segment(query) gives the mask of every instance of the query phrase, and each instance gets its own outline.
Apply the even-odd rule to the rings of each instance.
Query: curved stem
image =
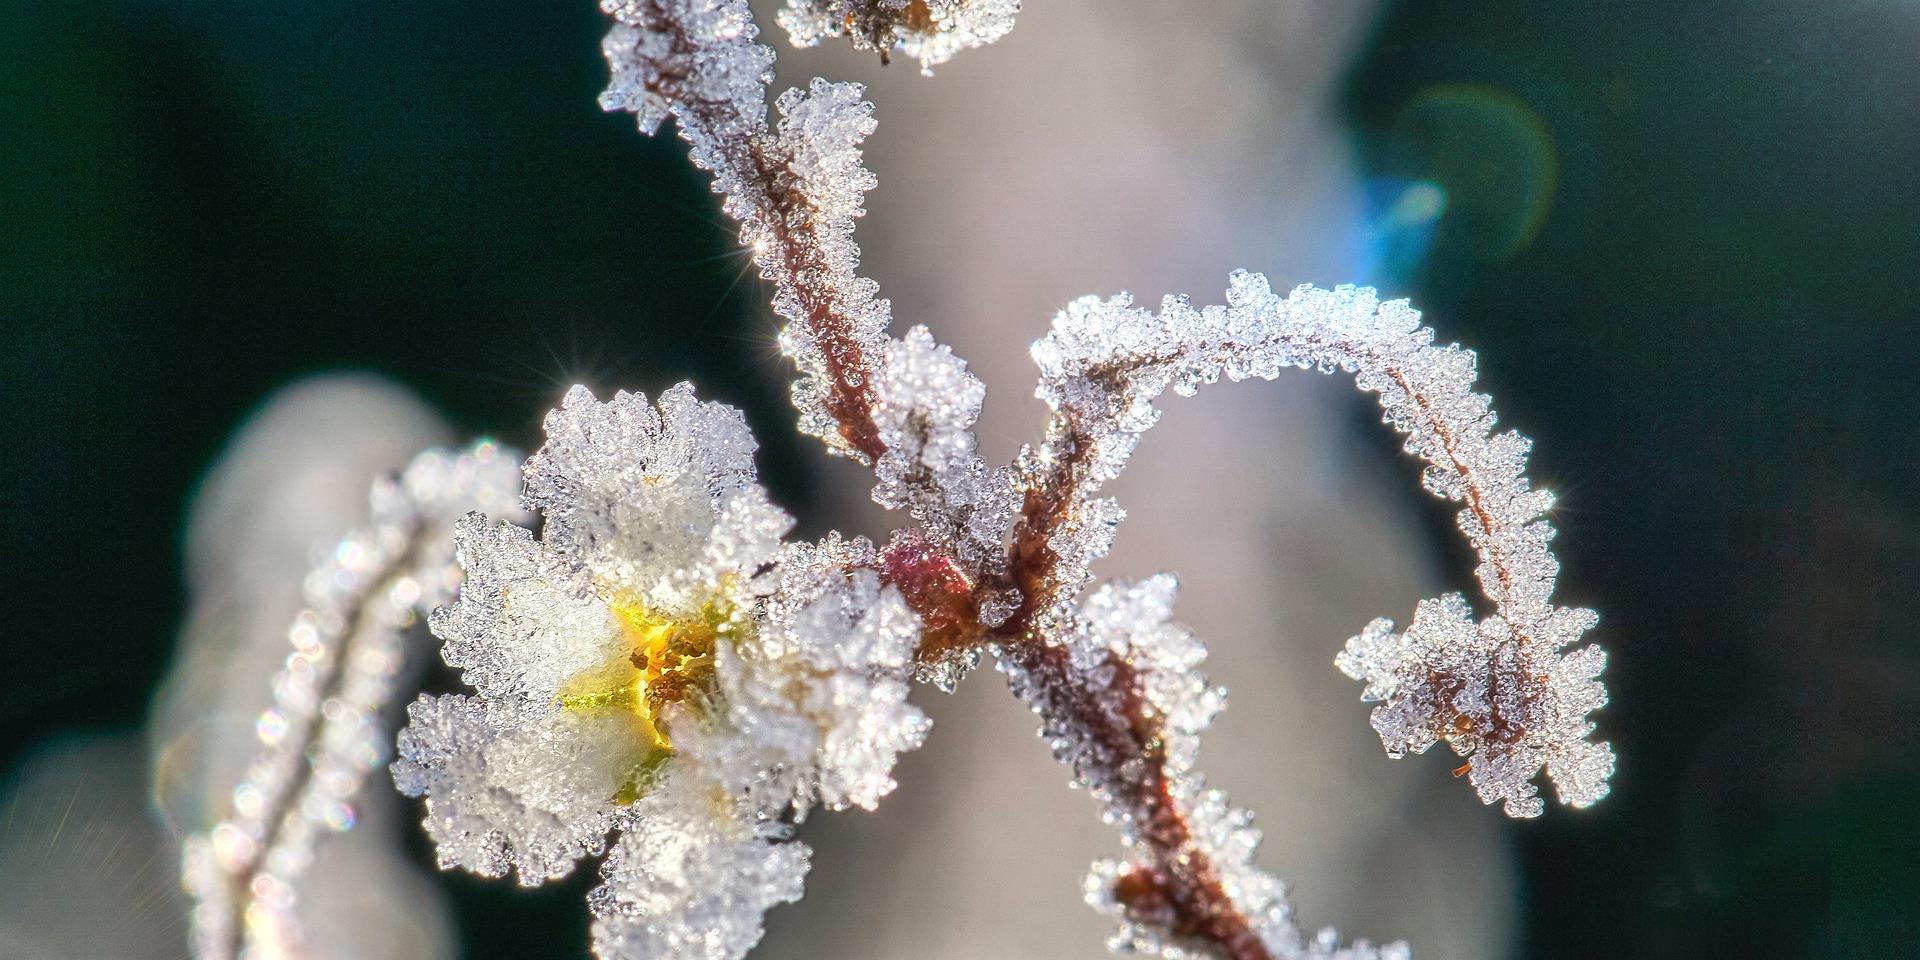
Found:
[[[212,873],[191,879],[197,906],[198,955],[209,960],[226,960],[246,954],[255,934],[248,917],[269,897],[290,897],[293,877],[304,865],[313,831],[326,828],[310,808],[318,805],[316,776],[323,765],[346,761],[363,777],[366,766],[338,758],[327,744],[345,737],[351,726],[371,720],[365,711],[351,708],[331,712],[327,707],[356,682],[380,683],[399,669],[393,658],[377,658],[379,676],[355,672],[355,660],[366,648],[382,642],[399,650],[398,628],[411,610],[390,599],[398,582],[409,576],[425,543],[425,527],[415,520],[396,533],[403,539],[397,549],[388,550],[341,595],[329,598],[325,615],[310,608],[301,612],[289,634],[297,637],[310,626],[314,634],[307,644],[297,640],[289,664],[275,683],[275,704],[262,717],[261,728],[283,723],[285,732],[262,748],[235,794],[257,797],[234,810],[205,836],[211,847],[201,868]],[[351,801],[351,793],[331,800],[341,803]],[[376,706],[386,698],[374,696]]]

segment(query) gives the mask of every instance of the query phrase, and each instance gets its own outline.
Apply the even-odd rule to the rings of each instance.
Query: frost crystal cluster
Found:
[[[1011,30],[1020,7],[1019,0],[790,0],[777,17],[796,46],[814,46],[831,37],[847,36],[858,49],[878,51],[884,63],[892,49],[920,62],[924,74],[931,75],[931,67],[946,62],[962,50],[992,43]]]
[[[1150,312],[1123,295],[1072,301],[1032,351],[1051,416],[1043,436],[1004,467],[983,461],[973,431],[986,391],[961,360],[919,325],[893,338],[891,308],[860,270],[853,229],[873,180],[859,150],[875,123],[861,86],[817,80],[769,99],[773,60],[741,0],[603,0],[614,24],[603,45],[613,76],[601,104],[633,113],[646,134],[672,119],[772,291],[802,430],[873,470],[873,500],[907,518],[882,545],[832,534],[816,543],[788,541],[792,523],[758,485],[743,417],[679,384],[657,399],[622,392],[603,402],[577,386],[545,421],[546,444],[525,462],[523,505],[537,526],[497,502],[452,524],[465,583],[430,623],[471,692],[417,699],[391,769],[401,791],[421,798],[440,864],[538,885],[598,856],[601,882],[589,897],[595,953],[604,960],[740,957],[760,939],[767,909],[800,896],[809,856],[793,830],[814,809],[873,808],[892,788],[895,758],[923,742],[929,722],[907,699],[913,679],[950,689],[987,655],[1040,718],[1041,734],[1121,834],[1120,855],[1095,862],[1084,887],[1089,903],[1115,918],[1114,950],[1187,957],[1405,960],[1409,950],[1300,927],[1279,881],[1254,865],[1260,832],[1195,766],[1200,738],[1226,695],[1201,674],[1206,647],[1174,619],[1172,576],[1093,584],[1124,510],[1099,491],[1123,470],[1166,392],[1302,369],[1351,374],[1425,466],[1425,487],[1462,505],[1459,524],[1477,553],[1482,615],[1459,593],[1421,603],[1405,632],[1380,619],[1349,641],[1336,665],[1363,683],[1375,727],[1392,757],[1445,741],[1463,756],[1477,794],[1514,816],[1538,815],[1542,772],[1565,803],[1582,807],[1604,796],[1614,760],[1587,715],[1605,702],[1599,648],[1576,646],[1595,615],[1555,605],[1548,494],[1527,483],[1525,438],[1496,430],[1469,351],[1437,344],[1411,308],[1353,286],[1275,294],[1260,274],[1234,272],[1223,305],[1199,307],[1173,296]],[[1004,0],[792,0],[780,18],[799,44],[839,35],[866,49],[900,49],[928,64],[1004,34],[1018,5]],[[251,876],[262,912],[291,900],[253,851],[279,841],[248,812],[284,806],[238,794],[239,825],[201,845],[232,866],[195,885],[211,904]],[[395,562],[402,534],[379,534],[376,554],[334,577],[348,598],[318,597],[322,646],[342,628],[332,611]],[[233,942],[223,906],[206,908],[203,942]],[[295,713],[312,718],[303,667],[290,662]],[[298,757],[267,757],[272,771],[299,768]],[[359,771],[376,751],[354,748]]]

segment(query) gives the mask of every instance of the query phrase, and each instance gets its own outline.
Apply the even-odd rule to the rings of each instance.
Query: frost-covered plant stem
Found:
[[[1475,573],[1494,613],[1476,626],[1458,594],[1427,602],[1406,635],[1392,635],[1389,621],[1376,621],[1338,658],[1342,670],[1368,683],[1366,698],[1390,701],[1373,716],[1390,753],[1418,752],[1440,739],[1472,758],[1466,769],[1484,801],[1504,800],[1509,814],[1532,817],[1542,809],[1531,780],[1544,764],[1563,802],[1582,807],[1602,797],[1613,759],[1606,745],[1589,743],[1586,714],[1605,702],[1595,677],[1603,663],[1597,647],[1559,655],[1596,621],[1590,610],[1557,607],[1550,601],[1559,566],[1548,547],[1553,531],[1543,518],[1553,496],[1531,488],[1523,472],[1530,441],[1511,431],[1496,434],[1489,398],[1475,391],[1475,357],[1457,345],[1434,346],[1432,332],[1404,302],[1379,302],[1370,290],[1300,288],[1281,299],[1260,275],[1241,272],[1232,277],[1226,305],[1195,309],[1181,297],[1167,297],[1158,316],[1133,308],[1130,298],[1077,300],[1057,319],[1053,333],[1034,348],[1043,371],[1040,395],[1057,409],[1054,433],[1078,437],[1095,481],[1116,474],[1157,415],[1151,402],[1170,386],[1182,394],[1219,378],[1274,377],[1287,367],[1348,371],[1362,389],[1378,394],[1386,423],[1406,437],[1406,449],[1428,463],[1422,481],[1432,493],[1464,503],[1458,522],[1482,560]],[[1112,511],[1087,496],[1091,488],[1077,492],[1083,511]]]
[[[1350,642],[1338,664],[1383,703],[1372,719],[1393,756],[1445,740],[1463,754],[1479,795],[1521,817],[1540,812],[1532,779],[1544,767],[1565,802],[1582,806],[1603,796],[1613,756],[1589,740],[1588,712],[1604,702],[1596,647],[1559,654],[1593,623],[1592,613],[1550,604],[1557,566],[1547,548],[1546,494],[1529,489],[1523,471],[1527,441],[1512,433],[1493,435],[1489,401],[1474,391],[1473,355],[1456,347],[1435,347],[1413,310],[1350,287],[1274,295],[1258,274],[1235,274],[1226,305],[1199,309],[1170,297],[1158,315],[1133,308],[1129,297],[1076,300],[1033,351],[1042,373],[1038,394],[1055,410],[1043,441],[1006,470],[981,464],[971,430],[983,393],[977,380],[922,327],[892,340],[888,305],[858,269],[852,224],[874,179],[860,164],[859,144],[874,124],[859,86],[818,81],[778,97],[778,125],[765,118],[772,52],[759,45],[746,7],[732,0],[607,0],[618,23],[605,45],[615,75],[602,104],[635,112],[648,133],[670,115],[735,218],[787,324],[781,342],[802,373],[794,391],[803,429],[875,469],[875,500],[917,520],[874,558],[923,626],[916,650],[922,677],[949,687],[982,652],[994,653],[1017,694],[1040,714],[1043,733],[1124,834],[1127,860],[1096,864],[1088,899],[1123,921],[1116,947],[1239,958],[1392,955],[1403,948],[1341,947],[1329,933],[1308,941],[1292,922],[1279,883],[1251,865],[1258,834],[1191,766],[1199,734],[1224,696],[1193,672],[1205,650],[1171,620],[1172,578],[1110,584],[1079,600],[1124,513],[1095,492],[1122,470],[1167,386],[1183,393],[1222,376],[1270,378],[1287,366],[1345,370],[1380,397],[1386,420],[1428,464],[1428,489],[1464,503],[1460,525],[1482,557],[1478,575],[1494,613],[1477,624],[1458,595],[1424,603],[1406,633],[1378,620]],[[783,20],[802,43],[845,30],[869,45],[884,38],[860,18],[909,8],[886,4],[795,4]]]
[[[376,480],[371,493],[372,522],[333,545],[309,573],[304,586],[306,603],[287,631],[292,652],[272,682],[273,702],[254,725],[261,744],[221,821],[184,843],[184,882],[194,898],[192,937],[196,956],[207,959],[294,956],[303,941],[296,893],[324,834],[354,825],[356,798],[368,774],[391,749],[384,721],[409,660],[406,633],[428,611],[448,598],[458,575],[452,563],[451,521],[472,508],[514,512],[518,454],[482,442],[463,452],[425,451],[400,475]]]
[[[327,824],[343,826],[352,820],[343,798],[324,796],[325,777],[309,757],[320,745],[341,739],[351,725],[366,725],[371,719],[355,710],[336,720],[325,715],[322,705],[355,686],[355,705],[382,704],[388,698],[373,686],[388,682],[399,644],[396,632],[406,626],[412,609],[393,602],[396,587],[422,546],[420,526],[409,518],[342,541],[342,561],[321,567],[312,579],[323,585],[288,631],[295,652],[274,682],[277,703],[257,723],[263,749],[234,795],[234,814],[204,835],[188,839],[187,884],[195,898],[194,935],[199,957],[239,958],[251,943],[272,943],[278,953],[300,936],[291,918],[291,891],[309,856],[313,831]],[[347,663],[373,659],[382,669],[349,671]],[[336,806],[315,816],[312,809],[328,801]]]
[[[751,41],[753,27],[745,7],[728,4],[677,5],[653,0],[611,0],[603,5],[621,21],[605,42],[608,57],[616,66],[642,71],[637,90],[611,90],[601,100],[607,108],[635,110],[643,129],[650,133],[671,114],[697,165],[713,174],[727,212],[742,224],[742,242],[775,290],[776,309],[802,319],[792,332],[811,338],[813,350],[797,349],[834,432],[828,442],[874,461],[884,451],[873,418],[870,388],[876,363],[869,353],[873,335],[886,325],[886,303],[872,301],[873,283],[853,277],[840,261],[856,252],[846,231],[836,231],[835,217],[856,214],[859,194],[870,186],[870,174],[844,186],[831,181],[832,174],[861,175],[862,170],[811,170],[786,139],[768,135],[764,91],[772,72],[772,51]],[[867,109],[848,119],[847,136],[856,141],[872,128]],[[799,106],[803,101],[796,90],[781,102],[783,110]],[[808,189],[818,184],[852,197]]]
[[[887,64],[890,52],[896,49],[921,63],[923,74],[932,75],[932,67],[949,59],[963,49],[989,44],[1009,31],[1020,8],[1020,0],[790,0],[778,17],[797,46],[815,45],[829,37],[846,36],[856,49],[876,51]]]

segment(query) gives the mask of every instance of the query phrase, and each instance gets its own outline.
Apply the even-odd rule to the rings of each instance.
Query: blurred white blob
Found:
[[[1048,0],[1026,4],[1017,29],[991,47],[966,52],[929,81],[842,48],[779,53],[784,84],[819,75],[867,81],[879,124],[867,154],[880,183],[857,230],[867,269],[895,305],[897,329],[925,322],[988,384],[981,452],[1003,463],[1045,423],[1026,349],[1070,298],[1129,290],[1150,304],[1169,291],[1213,303],[1228,269],[1265,271],[1280,287],[1368,280],[1367,207],[1332,100],[1335,83],[1375,15],[1370,2],[1230,0],[1200,6],[1151,0]],[[1131,513],[1101,576],[1180,573],[1178,615],[1211,647],[1207,673],[1232,692],[1199,763],[1267,832],[1259,862],[1290,882],[1303,927],[1335,924],[1350,935],[1410,941],[1419,960],[1497,960],[1510,952],[1515,883],[1498,816],[1448,780],[1445,761],[1387,761],[1353,689],[1332,665],[1345,639],[1383,610],[1404,617],[1443,584],[1467,585],[1465,569],[1440,577],[1416,515],[1418,464],[1360,443],[1375,417],[1348,385],[1305,374],[1273,385],[1214,386],[1193,400],[1173,400],[1126,475],[1108,489]],[[872,815],[820,819],[804,833],[817,850],[804,902],[772,912],[761,957],[1099,957],[1110,923],[1079,900],[1087,862],[1116,852],[1119,841],[1033,735],[1037,723],[992,674],[976,674],[952,697],[916,694],[936,723],[927,746],[899,765],[900,789]],[[841,462],[827,479],[855,511],[860,472]]]

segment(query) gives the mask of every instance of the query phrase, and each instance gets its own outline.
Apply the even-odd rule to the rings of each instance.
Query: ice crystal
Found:
[[[602,44],[613,78],[599,100],[604,109],[634,112],[642,131],[650,135],[671,116],[680,116],[683,126],[691,121],[706,127],[696,132],[682,129],[703,166],[714,170],[714,153],[737,127],[753,128],[764,119],[764,84],[771,80],[773,51],[753,42],[758,32],[744,0],[603,0],[601,8],[616,21]]]
[[[1391,756],[1422,752],[1441,739],[1470,760],[1466,770],[1483,802],[1502,801],[1509,816],[1538,816],[1543,806],[1531,779],[1544,767],[1562,802],[1583,808],[1605,796],[1614,761],[1608,744],[1587,741],[1593,727],[1586,714],[1606,703],[1606,693],[1596,678],[1604,665],[1604,651],[1591,644],[1566,654],[1552,653],[1553,645],[1570,643],[1595,622],[1590,610],[1559,609],[1545,631],[1522,643],[1498,616],[1477,623],[1464,597],[1457,593],[1421,602],[1407,631],[1395,634],[1391,620],[1377,620],[1350,641],[1337,662],[1343,672],[1366,683],[1365,700],[1386,702],[1375,709],[1371,721]]]
[[[544,521],[540,533],[473,514],[459,523],[456,543],[466,578],[456,601],[431,619],[446,656],[475,693],[421,697],[411,708],[393,773],[402,792],[427,798],[426,826],[441,864],[532,884],[567,875],[579,859],[604,852],[610,831],[623,831],[594,896],[596,951],[602,957],[736,957],[758,939],[763,909],[796,896],[806,854],[786,834],[813,804],[870,807],[891,788],[894,758],[923,740],[928,722],[905,698],[920,624],[897,590],[881,584],[865,541],[782,544],[791,519],[768,502],[752,468],[753,441],[738,410],[697,400],[684,383],[663,393],[657,404],[624,392],[603,403],[576,387],[546,420],[547,443],[526,462],[526,505]]]
[[[206,833],[186,839],[183,880],[194,897],[193,941],[201,958],[286,955],[301,943],[297,888],[324,834],[353,826],[355,799],[369,771],[386,758],[389,748],[382,718],[406,662],[405,632],[423,612],[445,601],[459,578],[452,562],[451,527],[467,510],[482,509],[511,513],[518,485],[517,454],[483,442],[461,453],[433,450],[419,455],[400,476],[382,480],[373,487],[371,524],[341,540],[305,578],[306,604],[287,633],[293,650],[272,684],[273,704],[256,723],[262,747],[232,795],[231,814]]]
[[[922,73],[931,76],[933,66],[946,62],[962,50],[992,43],[1009,32],[1020,9],[1020,0],[790,0],[777,17],[796,46],[814,46],[831,37],[847,36],[857,48],[880,52],[884,61],[892,49],[920,62]]]
[[[803,842],[766,837],[766,826],[738,816],[716,816],[702,808],[710,799],[701,796],[696,785],[672,779],[636,804],[633,819],[600,869],[604,882],[589,895],[595,951],[600,957],[688,960],[731,960],[746,954],[763,935],[762,916],[772,906],[800,899],[810,851]]]
[[[802,786],[832,810],[855,806],[871,810],[895,785],[890,772],[899,753],[919,747],[931,722],[906,700],[914,653],[920,637],[920,623],[897,589],[881,584],[875,550],[864,540],[845,541],[833,534],[821,543],[791,543],[781,561],[781,586],[768,600],[764,628],[751,648],[721,661],[723,684],[734,693],[730,721],[738,729],[767,731],[761,742],[787,741],[783,762],[803,769],[812,757],[813,781]],[[812,682],[795,685],[791,676],[806,674]],[[784,722],[794,733],[779,732]]]

